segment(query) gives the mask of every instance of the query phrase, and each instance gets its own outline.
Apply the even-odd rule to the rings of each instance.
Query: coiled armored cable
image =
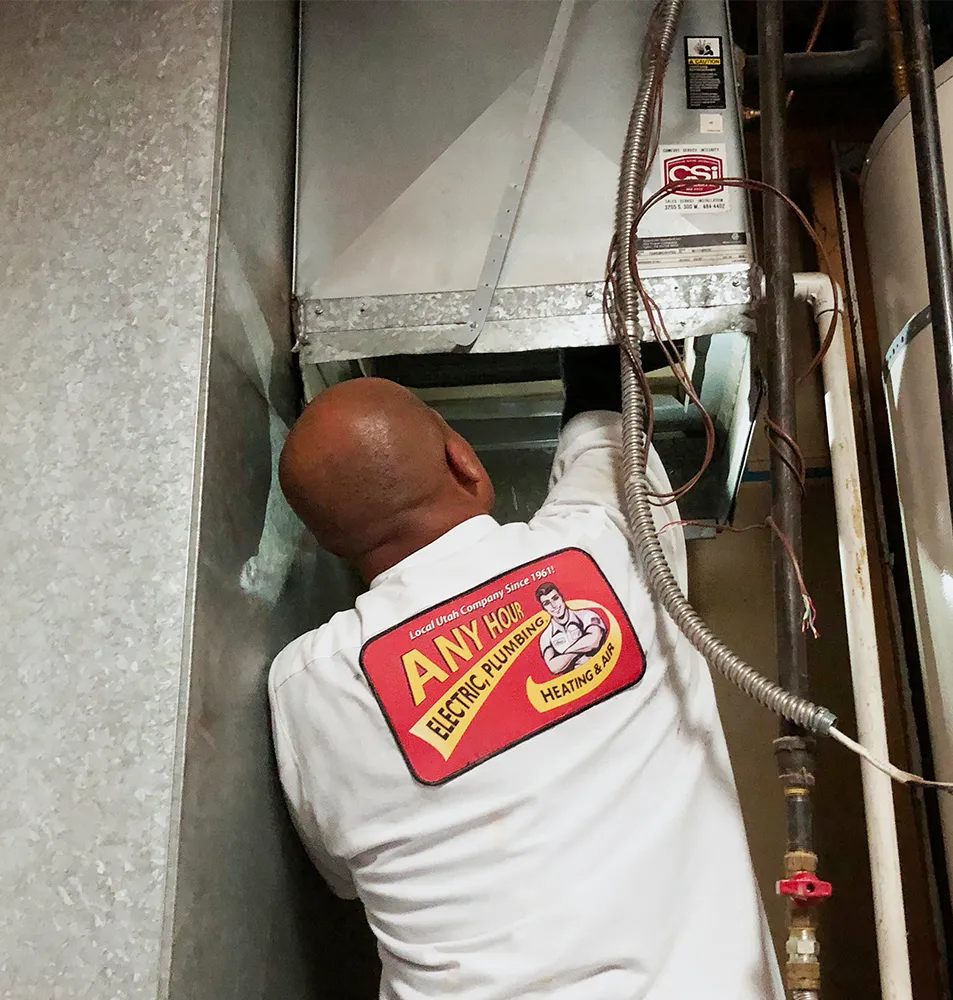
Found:
[[[628,349],[623,352],[623,465],[626,513],[636,550],[644,568],[651,591],[690,642],[714,668],[762,705],[811,732],[828,735],[837,719],[832,712],[786,690],[759,673],[717,638],[683,595],[665,557],[654,524],[646,476],[645,397],[640,378],[639,345],[642,333],[639,318],[639,294],[629,261],[636,220],[641,204],[649,155],[654,106],[674,43],[683,0],[659,0],[653,13],[640,84],[630,120],[622,158],[616,215],[616,229],[619,297]]]
[[[785,690],[748,665],[713,633],[681,592],[660,545],[654,524],[645,475],[644,403],[641,386],[630,365],[623,368],[623,459],[626,511],[633,539],[654,596],[668,612],[684,635],[712,666],[762,705],[808,730],[826,735],[836,721],[836,716],[827,709]]]

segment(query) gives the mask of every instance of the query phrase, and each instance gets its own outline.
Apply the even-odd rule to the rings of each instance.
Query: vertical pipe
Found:
[[[762,352],[768,378],[768,419],[796,440],[795,383],[791,323],[794,289],[788,209],[777,197],[764,199],[762,243],[767,299]],[[762,176],[764,181],[786,194],[789,188],[785,144],[785,97],[782,0],[762,0],[757,4]],[[817,872],[817,859],[814,853],[811,790],[814,780],[813,743],[802,729],[784,720],[775,747],[780,779],[784,790],[787,821],[787,840],[783,872],[787,879],[801,871]],[[809,696],[805,646],[801,623],[804,610],[795,568],[780,538],[773,538],[773,555],[778,671],[781,686],[800,697]],[[788,934],[785,984],[791,996],[814,997],[821,984],[813,908],[790,902],[788,912]],[[771,450],[772,517],[781,532],[800,561],[802,552],[801,489],[790,452],[780,439]]]
[[[763,352],[768,383],[768,413],[771,420],[796,438],[795,384],[791,330],[791,315],[794,289],[788,210],[779,198],[764,199],[763,251],[768,307],[764,325]],[[762,54],[760,79],[762,176],[764,181],[787,194],[789,188],[784,133],[785,109],[783,67],[782,0],[765,0],[758,4],[759,49]],[[809,694],[804,641],[801,625],[803,604],[793,565],[779,539],[774,540],[774,560],[779,676],[781,686],[801,696]],[[798,478],[783,456],[772,448],[772,516],[801,559],[801,499]],[[782,735],[791,735],[801,731],[784,723]]]
[[[930,29],[923,0],[906,0],[900,4],[907,56],[914,144],[931,312],[932,328],[949,501],[953,504],[953,252],[934,77]]]
[[[899,0],[887,0],[885,5],[888,30],[888,37],[891,69],[896,99],[900,101],[909,94],[908,76],[903,49],[903,34],[900,20],[899,5]]]
[[[887,613],[894,639],[904,727],[912,772],[935,778],[933,756],[909,588],[908,572],[903,559],[895,565],[892,554],[903,550],[903,540],[891,532],[885,506],[898,504],[892,461],[883,466],[878,456],[878,431],[874,415],[872,383],[861,319],[860,301],[843,178],[842,150],[835,141],[831,145],[835,181],[834,191],[840,239],[843,250],[848,311],[855,329],[854,348],[857,366],[857,383],[862,405],[863,425],[869,446],[868,455],[878,547],[875,554],[882,567]],[[950,997],[950,966],[947,956],[953,954],[953,916],[938,798],[921,789],[913,793],[912,804],[916,831],[926,867],[928,908],[932,925],[926,948],[932,948],[936,957],[932,967],[940,996]],[[909,94],[904,60],[903,93],[898,99]],[[908,591],[902,608],[898,591],[903,587]],[[896,13],[899,32],[899,9]]]
[[[795,275],[795,295],[811,304],[820,335],[824,334],[837,306],[836,333],[822,364],[828,437],[830,446],[842,581],[852,682],[859,740],[878,757],[888,758],[887,731],[872,592],[857,442],[854,430],[854,404],[849,377],[843,317],[844,295],[839,289],[836,297],[831,277],[821,274]],[[862,777],[872,883],[882,1000],[913,1000],[899,849],[891,779],[866,762],[862,763]]]
[[[778,198],[764,199],[763,248],[768,304],[764,343],[768,385],[768,411],[770,419],[796,438],[796,420],[791,319],[794,287],[788,209]],[[760,80],[761,122],[761,156],[763,180],[787,194],[789,188],[784,132],[785,104],[783,66],[782,0],[763,0],[758,6],[759,49],[762,54]],[[801,619],[803,610],[800,590],[793,568],[779,539],[774,542],[774,574],[777,609],[777,643],[781,686],[801,696],[809,693]],[[800,484],[790,466],[772,449],[772,505],[774,519],[800,558],[801,540]]]

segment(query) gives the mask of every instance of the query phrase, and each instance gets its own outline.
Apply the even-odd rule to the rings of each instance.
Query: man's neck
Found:
[[[452,510],[447,509],[415,512],[407,521],[405,530],[395,532],[392,536],[372,550],[354,560],[355,567],[367,583],[421,549],[435,541],[460,524],[487,512],[471,507],[462,507]]]

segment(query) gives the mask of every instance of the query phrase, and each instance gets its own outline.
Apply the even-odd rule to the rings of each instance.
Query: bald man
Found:
[[[620,493],[620,428],[617,355],[612,378],[595,377],[608,363],[600,352],[581,352],[566,361],[567,404],[547,498],[531,522],[501,525],[493,519],[494,489],[473,447],[409,391],[387,381],[363,378],[334,387],[314,399],[291,432],[281,458],[280,482],[294,510],[326,549],[353,564],[369,586],[354,607],[292,643],[275,659],[269,686],[280,776],[298,832],[333,892],[362,902],[382,960],[381,1000],[463,997],[469,1000],[695,1000],[781,1000],[782,996],[707,666],[654,603],[630,549]],[[573,616],[604,624],[557,673],[547,663],[556,610],[544,599],[555,590]],[[661,537],[677,579],[686,587],[686,552],[680,529],[668,529]],[[655,490],[671,489],[654,450],[646,473]],[[659,526],[679,519],[671,504],[657,512]]]

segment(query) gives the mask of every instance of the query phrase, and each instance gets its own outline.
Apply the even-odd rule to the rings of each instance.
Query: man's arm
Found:
[[[605,639],[606,631],[603,625],[599,622],[593,621],[586,629],[583,634],[568,647],[564,652],[577,654],[582,653],[592,653],[599,649]]]
[[[543,658],[552,673],[561,673],[571,666],[583,654],[593,653],[602,645],[606,633],[604,627],[598,622],[592,622],[586,629],[583,634],[561,653],[557,653],[550,644],[543,649]]]
[[[281,783],[289,813],[294,827],[313,864],[333,893],[341,899],[350,900],[358,898],[358,894],[349,870],[343,859],[334,856],[325,847],[317,818],[305,790],[302,770],[290,735],[283,721],[278,698],[270,677],[269,682],[269,692],[271,704],[273,744]]]
[[[622,466],[620,359],[618,347],[574,348],[562,352],[566,397],[563,426],[553,465],[548,496],[532,521],[539,523],[577,516],[596,509],[603,509],[623,533],[627,535]],[[687,587],[687,568],[683,532],[677,528],[666,530],[660,537],[663,549],[682,589]],[[668,493],[672,487],[662,462],[654,448],[649,448],[647,477],[650,489],[660,494]],[[680,519],[676,503],[652,508],[657,529]],[[658,358],[659,348],[653,343],[643,347],[645,368],[660,367],[651,357]]]
[[[564,667],[560,666],[561,660],[561,654],[557,653],[551,643],[547,642],[541,646],[542,658],[552,673],[559,673]]]
[[[568,348],[560,352],[561,371],[565,393],[562,421],[563,428],[574,417],[581,413],[594,410],[602,410],[621,413],[622,407],[621,386],[621,362],[620,349],[615,346]],[[646,372],[666,367],[667,362],[659,346],[654,343],[645,343],[642,348],[642,365]]]

